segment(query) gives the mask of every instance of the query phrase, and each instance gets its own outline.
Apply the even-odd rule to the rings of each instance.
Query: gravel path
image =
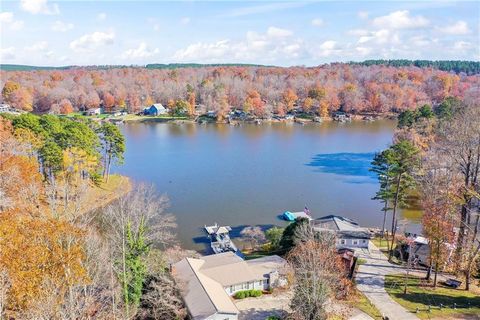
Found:
[[[402,273],[405,268],[390,263],[382,252],[374,245],[370,242],[370,250],[364,250],[359,253],[358,257],[367,261],[365,263],[359,266],[356,278],[357,287],[377,308],[384,316],[391,320],[409,320],[418,319],[415,315],[408,311],[392,299],[385,290],[384,283],[385,275],[389,274]]]

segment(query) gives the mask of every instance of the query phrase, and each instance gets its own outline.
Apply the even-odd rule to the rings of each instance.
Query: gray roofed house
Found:
[[[164,114],[166,114],[168,111],[162,104],[158,103],[154,104],[153,103],[150,107],[146,107],[143,112],[144,112],[145,115],[156,116]]]
[[[355,222],[350,219],[344,217],[333,215],[326,216],[316,219],[310,222],[315,231],[331,231],[336,233],[337,239],[337,247],[368,248],[371,235],[367,229],[360,226]]]
[[[287,284],[280,275],[286,266],[286,261],[278,256],[271,256],[245,261],[233,252],[226,252],[218,254],[207,256],[198,259],[186,258],[173,265],[172,272],[180,288],[190,316],[194,320],[211,320],[215,319],[228,320],[236,320],[238,316],[238,311],[230,297],[239,291],[252,289],[259,290],[266,290]]]

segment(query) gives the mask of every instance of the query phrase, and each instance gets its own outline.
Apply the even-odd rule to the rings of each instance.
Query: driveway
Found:
[[[236,300],[235,303],[240,312],[239,316],[239,320],[265,320],[269,316],[274,315],[281,316],[287,312],[290,311],[289,307],[291,296],[291,292],[283,292],[265,295],[257,298],[248,298],[240,300]]]
[[[357,288],[372,302],[383,315],[391,320],[409,320],[418,319],[413,313],[409,312],[391,298],[385,290],[384,283],[385,275],[390,274],[401,273],[406,270],[402,267],[389,263],[388,260],[382,252],[374,245],[370,242],[370,250],[365,249],[361,251],[357,250],[359,258],[366,260],[364,264],[360,265],[357,272],[356,277]]]
[[[240,300],[235,300],[235,306],[240,310],[239,320],[265,320],[268,316],[275,315],[280,317],[290,311],[291,311],[289,307],[292,295],[292,291],[284,291],[256,298],[248,298]],[[374,319],[358,309],[354,308],[338,303],[337,303],[327,305],[328,312],[344,315],[348,320],[372,320]]]

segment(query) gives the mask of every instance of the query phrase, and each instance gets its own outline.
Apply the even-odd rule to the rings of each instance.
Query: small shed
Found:
[[[158,103],[156,104],[152,104],[151,106],[144,109],[144,113],[145,115],[156,116],[165,114],[168,112],[167,110],[162,104]]]

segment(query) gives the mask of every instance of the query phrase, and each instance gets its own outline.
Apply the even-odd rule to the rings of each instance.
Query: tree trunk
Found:
[[[393,252],[393,246],[395,241],[396,227],[396,214],[398,203],[402,174],[400,174],[397,181],[395,195],[393,210],[392,217],[392,234],[391,247],[388,260],[391,261],[392,256]]]
[[[122,257],[123,277],[123,290],[125,306],[126,313],[126,317],[128,320],[129,316],[129,306],[128,291],[128,287],[126,269],[126,247],[125,240],[126,236],[125,231],[125,224],[126,223],[122,222]]]
[[[384,212],[382,228],[382,238],[385,238],[385,231],[386,217],[388,205],[388,201],[387,200],[385,201]]]
[[[437,283],[438,269],[438,259],[435,263],[435,268],[434,279],[433,288],[436,288]]]

